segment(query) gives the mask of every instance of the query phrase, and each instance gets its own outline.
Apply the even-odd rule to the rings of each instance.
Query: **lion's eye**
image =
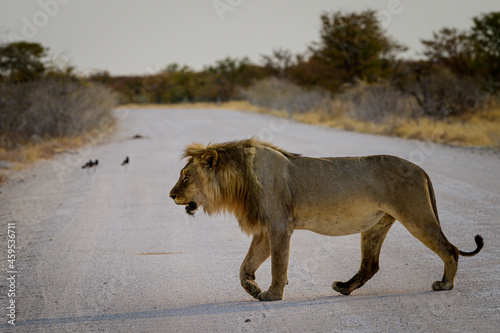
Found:
[[[187,181],[189,178],[188,174],[187,176],[186,174],[183,179],[183,181]]]

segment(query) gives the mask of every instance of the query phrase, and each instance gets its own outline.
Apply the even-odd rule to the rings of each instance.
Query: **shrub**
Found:
[[[36,81],[28,82],[21,84],[4,82],[0,84],[0,135],[3,139],[2,145],[7,146],[9,142],[13,144],[30,141],[37,141],[43,138],[75,136],[93,128],[106,118],[110,118],[110,112],[115,105],[115,94],[105,87],[99,84],[92,84],[69,77],[46,78]]]
[[[483,108],[488,98],[483,98],[484,92],[481,83],[478,79],[472,77],[466,76],[459,77],[448,69],[440,66],[436,66],[425,64],[416,64],[409,67],[405,77],[396,84],[402,92],[414,98],[423,114],[434,119],[444,119],[448,117],[456,117],[467,116]]]
[[[285,111],[289,114],[296,112],[303,113],[315,109],[323,108],[332,101],[329,93],[319,90],[307,90],[296,85],[286,80],[272,77],[255,82],[248,87],[240,90],[239,96],[254,105],[266,108]]]
[[[399,91],[394,88],[387,83],[378,83],[369,85],[362,81],[359,81],[349,88],[345,89],[343,93],[337,96],[340,101],[346,104],[348,110],[347,115],[358,120],[380,123],[400,118],[405,118],[414,117],[417,112],[418,105],[410,98],[404,95]]]

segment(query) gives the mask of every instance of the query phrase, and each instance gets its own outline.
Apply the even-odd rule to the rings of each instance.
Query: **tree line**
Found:
[[[433,33],[432,39],[421,39],[423,50],[421,60],[403,59],[400,55],[408,49],[384,30],[375,10],[367,10],[358,12],[325,12],[320,17],[321,26],[318,40],[311,43],[305,52],[296,55],[285,49],[277,48],[254,63],[247,58],[224,58],[197,71],[186,65],[172,63],[154,75],[132,76],[113,76],[105,71],[96,73],[86,78],[91,82],[101,83],[118,92],[121,103],[147,103],[218,102],[241,98],[245,95],[241,91],[266,79],[273,78],[295,85],[305,90],[321,91],[335,97],[361,83],[369,91],[379,91],[392,98],[411,98],[423,115],[439,119],[464,115],[479,110],[497,94],[500,88],[500,12],[485,13],[473,18],[471,27],[468,31],[446,26]],[[12,50],[12,43],[0,48],[0,81],[25,82],[47,74],[47,69],[41,60],[47,50],[40,45],[25,43],[25,54],[21,57]],[[14,47],[19,52],[20,44]]]

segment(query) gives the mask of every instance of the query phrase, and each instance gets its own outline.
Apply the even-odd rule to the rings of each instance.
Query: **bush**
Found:
[[[337,98],[346,105],[348,110],[347,115],[358,120],[379,123],[400,118],[405,118],[414,117],[418,111],[418,107],[413,99],[403,95],[402,93],[386,83],[368,84],[362,81],[359,81],[349,88],[345,89],[343,93],[338,95]]]
[[[69,77],[60,77],[52,78],[48,77],[37,81],[28,82],[21,84],[4,82],[0,84],[0,135],[3,139],[4,147],[8,142],[15,143],[30,141],[37,141],[43,138],[62,137],[66,136],[70,137],[75,136],[93,128],[105,119],[111,117],[110,112],[115,105],[115,94],[105,87],[99,84],[92,84]]]
[[[288,81],[272,77],[258,81],[256,81],[247,88],[240,90],[239,96],[254,105],[266,108],[285,111],[290,114],[296,112],[303,113],[312,110],[322,108],[331,102],[331,98],[329,93],[319,90],[307,90]]]
[[[475,78],[467,76],[459,77],[448,69],[443,67],[424,64],[417,64],[410,67],[407,74],[403,79],[396,83],[402,92],[413,97],[424,115],[432,118],[441,120],[450,117],[456,117],[467,116],[483,108],[488,99],[483,97],[484,93],[480,81]]]

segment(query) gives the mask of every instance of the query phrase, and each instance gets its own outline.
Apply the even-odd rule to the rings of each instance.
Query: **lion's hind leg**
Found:
[[[242,286],[249,294],[255,298],[258,298],[258,296],[262,291],[261,289],[255,281],[255,271],[261,266],[264,261],[268,259],[271,253],[269,238],[267,234],[263,233],[254,235],[254,236],[247,254],[240,268],[240,281]]]
[[[439,223],[434,216],[420,217],[417,224],[416,219],[400,219],[401,223],[409,230],[411,234],[439,256],[442,260],[444,264],[444,274],[441,281],[435,281],[432,286],[432,290],[449,290],[453,289],[458,264],[459,252],[458,248],[449,242],[442,231]]]
[[[388,214],[385,214],[377,224],[361,234],[361,264],[358,271],[349,281],[345,282],[335,281],[332,285],[333,289],[341,294],[348,295],[356,289],[364,285],[370,278],[374,276],[379,269],[379,257],[382,245],[387,233],[395,221],[395,218]]]

